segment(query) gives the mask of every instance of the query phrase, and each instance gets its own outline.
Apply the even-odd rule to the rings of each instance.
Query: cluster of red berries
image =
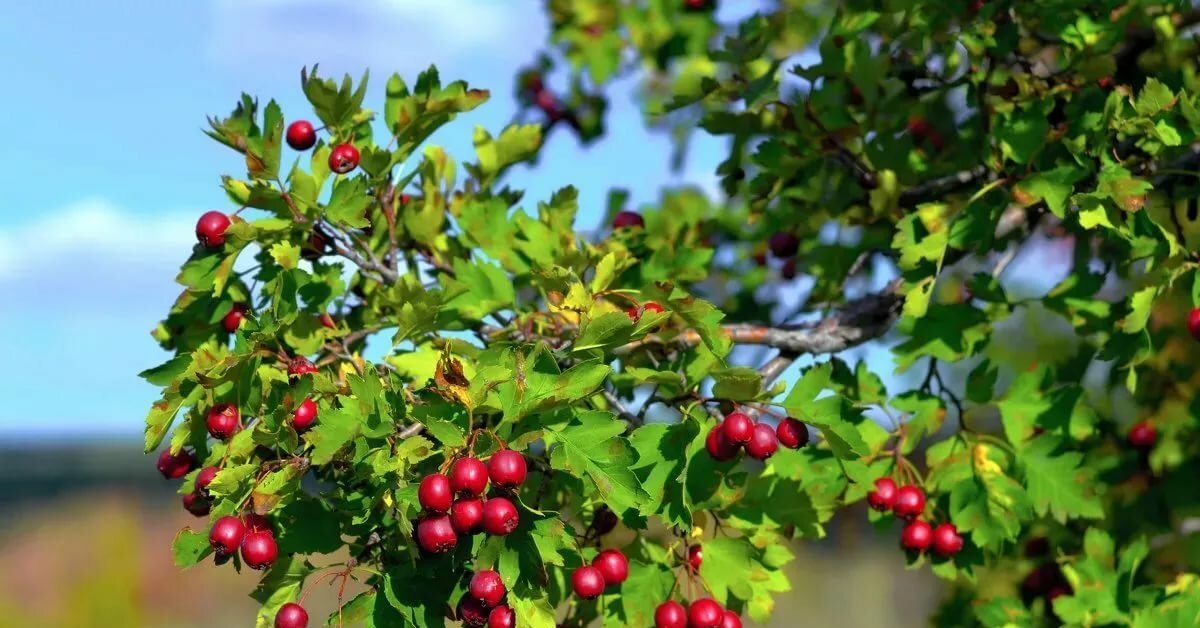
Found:
[[[575,594],[584,599],[593,599],[602,594],[607,587],[620,585],[627,579],[629,570],[628,558],[618,549],[604,549],[594,558],[591,564],[578,567],[572,574],[571,578],[572,588]]]
[[[898,486],[891,478],[880,478],[875,481],[875,490],[868,493],[867,500],[871,508],[881,512],[892,511],[897,517],[908,521],[901,534],[901,545],[904,549],[919,553],[931,548],[939,557],[948,558],[954,556],[962,550],[964,543],[955,526],[950,523],[943,523],[934,528],[926,521],[919,518],[923,514],[926,504],[926,496],[919,487],[912,485]]]
[[[765,460],[775,454],[780,444],[792,449],[797,449],[807,444],[809,436],[806,426],[801,422],[792,418],[786,418],[773,429],[768,423],[757,423],[749,416],[741,412],[732,412],[710,430],[706,439],[706,449],[710,456],[719,461],[727,461],[735,458],[743,447],[748,455],[758,460]]]
[[[513,628],[516,623],[515,613],[509,606],[503,603],[507,591],[501,576],[495,570],[483,570],[475,573],[469,581],[467,593],[458,604],[458,616],[465,626],[480,628],[484,626],[488,628]]]
[[[209,537],[210,544],[219,561],[227,559],[240,549],[242,562],[253,569],[266,570],[273,564],[279,554],[273,528],[265,517],[255,514],[247,514],[242,517],[228,515],[218,518],[211,527]]]
[[[675,600],[668,600],[657,607],[655,613],[655,628],[741,628],[742,624],[739,615],[731,610],[722,608],[720,604],[711,598],[701,598],[691,602],[687,608]]]
[[[523,483],[527,474],[526,461],[520,453],[506,449],[493,454],[486,465],[475,457],[460,458],[452,464],[449,475],[438,473],[428,475],[421,480],[418,490],[418,499],[424,511],[416,527],[417,543],[423,551],[433,554],[445,553],[455,548],[459,535],[472,535],[483,532],[497,537],[511,534],[519,525],[519,513],[511,500],[504,496],[494,495],[484,500],[482,496],[490,479],[492,486],[502,490],[513,490]]]

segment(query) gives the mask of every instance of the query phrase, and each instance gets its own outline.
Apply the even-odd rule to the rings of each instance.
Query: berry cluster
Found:
[[[492,486],[497,490],[510,491],[523,484],[527,474],[527,465],[523,456],[515,451],[504,449],[492,455],[487,464],[474,457],[459,458],[451,465],[449,474],[435,473],[425,476],[419,484],[418,499],[424,512],[416,527],[417,542],[423,551],[433,554],[447,553],[456,546],[460,535],[473,535],[483,531],[496,537],[511,534],[519,525],[519,514],[511,499],[502,495],[492,495],[485,500],[482,496],[490,479]]]
[[[701,598],[693,601],[687,607],[674,600],[668,600],[657,606],[655,613],[655,628],[742,628],[741,618],[736,612],[723,608],[712,598]],[[698,577],[698,573],[703,560],[703,553],[700,545],[692,545],[687,548],[686,561],[686,571],[689,578]]]
[[[469,581],[467,593],[460,601],[458,608],[458,618],[468,627],[513,628],[516,624],[515,612],[503,602],[507,591],[499,573],[493,570],[483,570],[475,573]]]
[[[258,570],[266,570],[273,564],[279,554],[273,527],[265,517],[255,514],[247,514],[241,517],[228,515],[218,518],[211,527],[209,537],[210,544],[216,555],[218,562],[224,562],[240,549],[241,559],[245,565]]]
[[[908,521],[901,533],[901,547],[912,552],[920,553],[932,548],[933,552],[940,557],[951,558],[962,550],[964,542],[954,525],[950,523],[943,523],[935,527],[919,517],[924,513],[926,505],[926,496],[919,487],[911,485],[898,486],[891,478],[880,478],[875,481],[875,489],[868,494],[867,500],[872,509],[882,512],[890,511],[897,517]]]
[[[705,446],[710,456],[718,461],[728,461],[736,457],[743,447],[749,456],[758,460],[765,460],[775,454],[780,444],[792,449],[797,449],[807,444],[809,437],[807,427],[801,422],[793,418],[785,418],[774,428],[765,423],[759,423],[743,412],[732,412],[710,430],[707,436]]]
[[[628,558],[619,550],[615,549],[605,549],[594,558],[591,564],[581,566],[572,573],[571,582],[574,593],[582,599],[593,599],[602,594],[607,587],[620,585],[627,579],[629,570]]]

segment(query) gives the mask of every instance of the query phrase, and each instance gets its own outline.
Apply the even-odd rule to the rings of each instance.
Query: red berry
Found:
[[[460,535],[473,535],[482,531],[482,524],[484,501],[477,497],[463,497],[454,502],[450,511],[451,524],[455,532]]]
[[[233,436],[240,428],[240,417],[237,407],[231,404],[218,404],[210,409],[207,415],[206,422],[207,429],[210,435],[219,440],[226,440]]]
[[[488,616],[487,628],[515,628],[516,624],[515,614],[511,608],[503,604],[492,609]]]
[[[781,267],[780,272],[781,277],[786,280],[793,280],[797,275],[797,262],[795,257],[786,259]]]
[[[492,497],[485,502],[483,509],[483,529],[487,534],[495,536],[505,536],[514,531],[519,526],[519,513],[511,501],[503,497]]]
[[[726,438],[731,442],[738,444],[744,444],[750,441],[755,429],[755,422],[746,414],[739,412],[734,412],[726,416],[722,424],[722,431]]]
[[[740,449],[738,445],[728,440],[723,431],[723,423],[719,423],[711,429],[706,439],[706,449],[710,456],[718,461],[728,461],[735,457]]]
[[[512,450],[505,449],[493,454],[488,462],[487,471],[493,485],[504,488],[514,488],[520,485],[525,481],[527,474],[527,464],[522,454]]]
[[[622,552],[616,549],[607,549],[600,552],[591,564],[600,571],[607,586],[619,585],[627,579],[629,570],[628,560]]]
[[[1048,602],[1053,602],[1056,598],[1064,595],[1068,596],[1072,594],[1071,588],[1067,585],[1060,584],[1053,587],[1046,593],[1046,598]]]
[[[316,132],[314,127],[308,120],[296,120],[288,125],[286,132],[286,142],[293,149],[299,151],[307,150],[313,147],[317,140]]]
[[[309,617],[306,611],[300,604],[289,602],[280,607],[275,616],[274,625],[275,628],[307,628]]]
[[[265,531],[273,534],[274,530],[272,524],[265,516],[254,513],[248,513],[242,518],[248,532],[256,532]]]
[[[209,494],[207,489],[221,468],[215,466],[209,466],[200,470],[195,479],[195,490],[205,496]]]
[[[1195,340],[1200,340],[1200,306],[1189,311],[1187,322],[1187,327],[1189,332]]]
[[[342,144],[333,148],[328,159],[328,164],[331,171],[338,174],[346,174],[354,170],[359,164],[360,155],[358,149],[351,144]]]
[[[336,328],[336,324],[332,316],[328,313],[322,313],[319,317],[319,322],[323,327],[332,329]]]
[[[205,516],[209,514],[212,502],[199,492],[193,492],[184,495],[182,498],[182,504],[187,511],[197,517]]]
[[[233,333],[237,331],[245,317],[248,310],[246,304],[235,303],[227,314],[222,318],[222,327],[229,333]]]
[[[799,240],[794,234],[787,232],[776,232],[769,237],[768,242],[768,248],[773,256],[780,258],[789,258],[795,256],[798,251],[799,245]]]
[[[719,628],[742,628],[742,623],[739,615],[730,610],[725,610],[722,617],[722,621]]]
[[[274,563],[278,554],[278,548],[273,533],[268,530],[249,531],[243,539],[241,545],[241,556],[244,564],[256,570],[266,570]]]
[[[868,493],[867,498],[869,504],[872,509],[883,512],[890,510],[896,505],[898,488],[896,484],[891,478],[883,477],[874,481],[875,490]]]
[[[761,423],[755,425],[753,433],[750,440],[745,445],[746,451],[749,456],[759,460],[765,460],[773,455],[778,450],[778,441],[776,435],[776,431],[767,424]]]
[[[314,364],[304,356],[297,356],[290,360],[288,366],[288,374],[290,379],[294,379],[306,375],[316,374],[318,370]]]
[[[449,480],[452,491],[457,494],[465,494],[476,496],[480,494],[485,490],[488,479],[488,468],[479,460],[472,457],[466,457],[455,460],[450,470]]]
[[[292,420],[292,427],[298,432],[302,432],[310,428],[316,422],[318,415],[318,410],[317,406],[310,397],[306,397],[302,403],[294,410]]]
[[[928,122],[919,116],[909,116],[907,123],[907,131],[916,141],[920,141],[926,138],[931,133],[931,128]]]
[[[692,602],[688,609],[689,628],[720,628],[723,617],[723,610],[717,602],[709,598],[702,598]]]
[[[700,545],[691,545],[687,551],[687,559],[690,569],[694,571],[698,570],[702,563],[703,558],[702,553],[702,549]]]
[[[480,628],[486,625],[488,620],[488,609],[478,601],[468,596],[464,596],[459,602],[458,611],[458,617],[462,622],[464,626]]]
[[[801,422],[793,418],[789,417],[780,422],[776,430],[776,435],[779,442],[784,446],[793,449],[798,449],[806,445],[809,440],[809,434],[805,425]]]
[[[1128,434],[1128,442],[1135,448],[1143,450],[1148,450],[1154,447],[1157,439],[1157,432],[1155,427],[1147,420],[1142,420],[1133,425]]]
[[[442,513],[448,512],[452,505],[453,495],[449,478],[441,473],[429,474],[421,480],[418,490],[418,498],[422,507],[428,511]]]
[[[942,523],[932,530],[932,547],[934,552],[940,556],[945,557],[950,557],[955,555],[961,551],[964,543],[955,526],[949,523]]]
[[[682,605],[675,601],[670,600],[661,604],[656,608],[655,615],[655,628],[687,628],[687,612]]]
[[[454,548],[458,540],[449,517],[443,514],[432,514],[421,519],[417,526],[417,541],[422,550],[434,554],[439,554],[447,552]]]
[[[167,479],[177,479],[183,477],[193,469],[195,462],[190,452],[181,449],[178,453],[172,455],[169,449],[162,451],[157,461],[157,470]]]
[[[640,214],[630,211],[620,211],[614,217],[612,224],[613,229],[634,228],[640,228],[644,227],[644,219]]]
[[[912,485],[906,485],[897,489],[895,497],[896,499],[893,509],[894,514],[898,517],[906,519],[912,519],[923,513],[926,503],[926,499],[925,495],[921,489]]]
[[[214,522],[210,530],[209,538],[212,549],[220,556],[229,555],[236,551],[246,534],[246,527],[243,521],[238,517],[226,515],[221,517]]]
[[[665,311],[663,307],[655,302],[651,301],[646,303],[642,306],[644,312],[662,313]]]
[[[597,567],[585,565],[578,568],[572,573],[571,581],[574,593],[579,597],[585,599],[592,599],[597,597],[604,591],[605,585],[604,575]]]
[[[633,306],[625,310],[626,315],[635,323],[639,320],[640,316],[638,306]]]
[[[933,532],[931,526],[926,522],[917,518],[906,525],[901,534],[901,544],[904,549],[917,552],[921,552],[928,548],[932,541]]]
[[[475,573],[468,584],[468,594],[473,598],[479,601],[485,606],[489,608],[497,606],[501,601],[506,593],[506,588],[498,572],[491,570],[485,570]]]
[[[610,509],[606,506],[602,505],[596,509],[593,518],[592,528],[598,536],[606,534],[614,529],[619,522],[617,515]]]
[[[203,214],[198,220],[195,231],[197,239],[201,245],[210,248],[216,248],[222,246],[225,240],[225,233],[231,222],[229,217],[223,213],[215,211],[210,211]]]

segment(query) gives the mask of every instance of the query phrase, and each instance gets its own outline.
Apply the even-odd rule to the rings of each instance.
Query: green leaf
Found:
[[[633,432],[628,439],[638,454],[638,462],[632,469],[649,497],[641,511],[646,515],[658,514],[667,524],[685,527],[691,525],[692,517],[685,495],[687,462],[689,451],[695,449],[701,431],[697,422],[688,419],[671,425],[656,423],[644,425]]]
[[[538,123],[537,124],[511,125],[505,128],[499,137],[494,139],[481,127],[476,127],[473,141],[479,161],[477,177],[484,186],[490,185],[500,174],[513,165],[532,159],[542,144],[542,126]]]
[[[323,465],[329,463],[337,453],[357,435],[362,425],[362,416],[359,409],[347,406],[323,410],[316,426],[305,435],[305,440],[313,446],[311,457],[312,465]]]
[[[470,320],[480,320],[487,315],[512,305],[515,297],[513,283],[499,266],[484,262],[468,262],[456,259],[454,264],[455,276],[441,275],[446,290],[443,313],[464,317]]]
[[[609,312],[591,320],[587,318],[573,347],[573,351],[582,351],[601,348],[609,348],[619,346],[629,341],[634,327],[633,323],[624,312]]]
[[[620,435],[625,431],[625,424],[610,413],[599,411],[587,411],[576,414],[575,419],[563,428],[550,429],[549,433],[557,444],[551,451],[551,467],[566,471],[573,475],[586,478],[597,494],[614,512],[622,513],[628,510],[638,510],[651,499],[632,470],[636,462],[636,456]]]
[[[175,565],[181,568],[191,567],[196,564],[211,552],[211,547],[207,534],[193,531],[189,528],[184,528],[176,536],[172,544],[172,549]]]
[[[366,217],[366,211],[372,203],[372,198],[367,192],[367,183],[364,177],[356,177],[348,178],[342,177],[334,183],[332,195],[325,209],[325,215],[327,219],[336,224],[357,228],[363,228],[370,224]]]
[[[1084,456],[1076,452],[1054,453],[1061,448],[1058,438],[1048,435],[1044,435],[1034,440],[1031,445],[1021,450],[1019,459],[1024,468],[1027,488],[1035,510],[1039,515],[1052,514],[1061,524],[1072,518],[1100,518],[1105,515],[1099,499],[1095,492],[1096,482],[1090,470],[1080,467]]]
[[[1165,84],[1155,78],[1148,78],[1141,92],[1137,97],[1134,106],[1138,114],[1144,116],[1151,116],[1173,107],[1176,101],[1176,96]]]
[[[760,373],[755,369],[747,367],[725,367],[716,369],[711,372],[714,382],[712,395],[717,398],[738,401],[751,401],[757,398],[762,391],[762,378]]]

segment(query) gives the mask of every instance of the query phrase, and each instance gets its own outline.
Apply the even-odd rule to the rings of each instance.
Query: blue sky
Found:
[[[155,390],[135,375],[167,357],[147,335],[178,293],[172,277],[191,248],[195,218],[210,208],[231,209],[219,187],[220,174],[241,172],[238,156],[202,134],[206,114],[226,114],[242,91],[280,101],[286,116],[308,111],[299,87],[299,68],[319,61],[323,74],[373,70],[370,107],[380,109],[382,84],[394,70],[409,78],[435,61],[444,80],[460,79],[493,91],[493,99],[433,139],[461,159],[472,157],[470,138],[476,124],[498,132],[513,115],[512,78],[517,68],[531,59],[547,28],[539,0],[365,0],[213,0],[185,2],[125,0],[117,11],[111,3],[71,0],[55,3],[0,2],[0,74],[8,82],[3,105],[6,140],[0,147],[0,171],[7,173],[0,219],[0,323],[10,355],[0,363],[5,403],[0,405],[0,438],[72,433],[120,436],[138,434]],[[712,141],[698,143],[682,176],[669,172],[667,138],[646,133],[627,84],[615,89],[609,138],[585,151],[566,133],[554,133],[537,169],[517,171],[510,182],[528,189],[531,203],[570,182],[582,189],[581,229],[596,226],[609,186],[629,187],[633,205],[655,199],[660,185],[689,181],[711,188],[722,145]]]

